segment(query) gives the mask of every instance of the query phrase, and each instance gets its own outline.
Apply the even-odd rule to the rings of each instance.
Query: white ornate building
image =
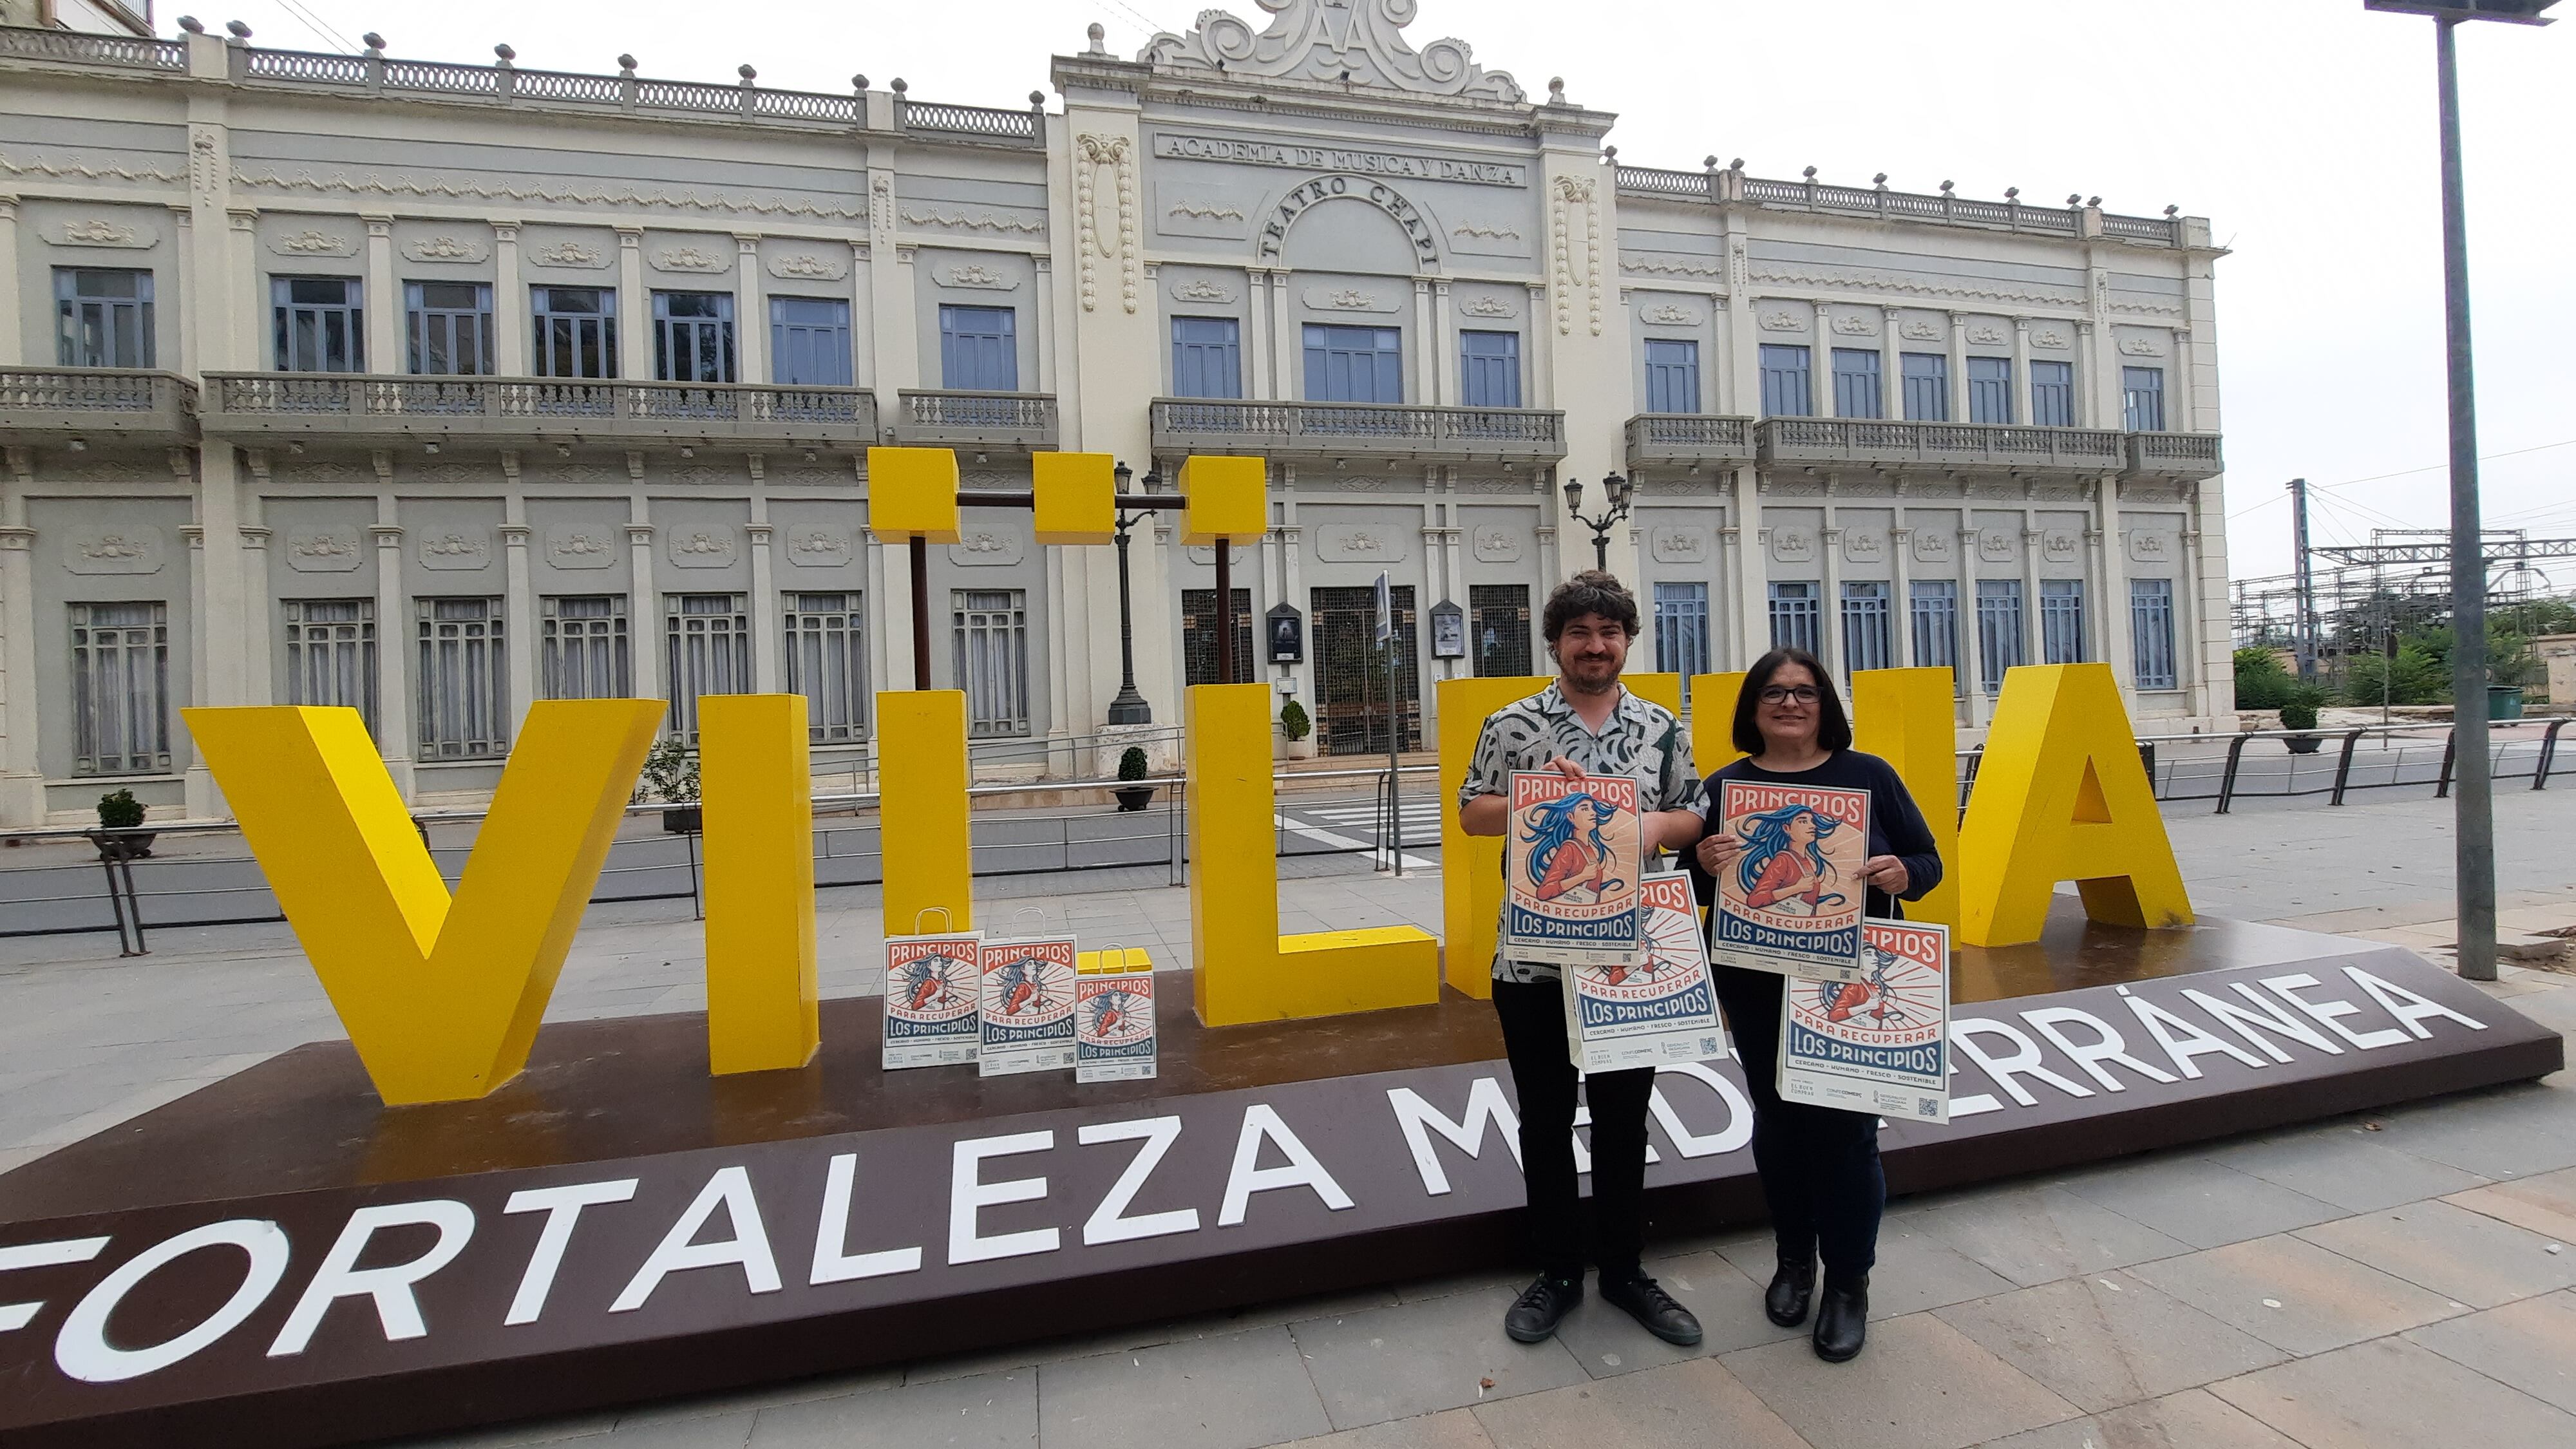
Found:
[[[1116,453],[1143,479],[1195,450],[1268,456],[1274,529],[1236,564],[1243,669],[1306,703],[1327,751],[1367,749],[1369,587],[1383,571],[1396,589],[1403,693],[1426,712],[1436,678],[1546,669],[1532,614],[1553,581],[1593,560],[1594,529],[1568,516],[1567,482],[1597,517],[1614,472],[1635,489],[1605,548],[1650,611],[1639,667],[1735,669],[1780,638],[1813,644],[1834,667],[1955,665],[1963,731],[1977,730],[2010,663],[2107,659],[2147,724],[2206,724],[2230,709],[2209,227],[2200,219],[1751,178],[1738,166],[1630,168],[1602,145],[1614,118],[1477,67],[1460,41],[1407,44],[1402,0],[1261,0],[1265,30],[1215,12],[1125,61],[1098,48],[1054,60],[1056,99],[1009,112],[912,101],[900,82],[835,94],[559,72],[276,51],[190,29],[178,42],[0,29],[0,825],[83,817],[100,792],[128,786],[164,815],[221,813],[177,717],[185,703],[349,703],[365,709],[403,790],[431,802],[487,793],[521,710],[540,696],[667,695],[685,732],[699,692],[792,689],[812,698],[818,772],[865,768],[871,689],[910,685],[908,561],[864,528],[865,447],[884,441],[956,446],[971,488],[1008,489],[1042,448]],[[967,688],[983,750],[1061,773],[1083,771],[1121,685],[1116,553],[1033,543],[1025,513],[973,510],[964,543],[931,553],[935,685]],[[1161,724],[1213,666],[1212,556],[1173,544],[1160,514],[1134,530],[1136,681]]]

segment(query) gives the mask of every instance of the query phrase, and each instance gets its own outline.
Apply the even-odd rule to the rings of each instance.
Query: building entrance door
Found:
[[[1317,665],[1317,733],[1326,755],[1384,755],[1387,749],[1386,664],[1374,645],[1375,589],[1365,586],[1353,588],[1313,588],[1310,597]],[[1420,687],[1415,637],[1415,589],[1407,584],[1391,587],[1396,683],[1401,698],[1404,750],[1420,749]]]

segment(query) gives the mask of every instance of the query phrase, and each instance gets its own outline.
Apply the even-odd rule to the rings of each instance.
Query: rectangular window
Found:
[[[1903,353],[1901,359],[1904,412],[1906,420],[1946,422],[1950,417],[1948,358],[1942,354]]]
[[[619,374],[614,290],[609,288],[555,287],[538,286],[531,289],[535,347],[533,365],[537,376],[573,378],[613,378]]]
[[[1976,590],[1978,640],[1980,652],[1980,686],[1987,695],[1998,695],[2006,670],[2025,664],[2023,621],[2023,594],[2021,580],[1978,580]]]
[[[1532,665],[1529,586],[1513,585],[1470,585],[1469,618],[1476,674],[1481,677],[1512,677],[1529,675]]]
[[[287,704],[306,706],[343,706],[357,709],[372,733],[377,690],[376,645],[373,599],[340,599],[332,600],[289,600],[282,603],[287,661]]]
[[[1233,678],[1222,682],[1218,677],[1216,656],[1217,626],[1215,589],[1183,589],[1182,594],[1182,620],[1186,684],[1194,685],[1224,682],[1251,683],[1254,678],[1252,603],[1250,589],[1232,589],[1234,635]]]
[[[540,697],[551,699],[623,698],[632,695],[625,596],[605,596],[547,596],[540,601],[541,650]]]
[[[282,371],[344,373],[365,371],[361,282],[348,278],[274,276],[272,282],[275,368]]]
[[[698,734],[698,699],[704,695],[748,693],[753,689],[749,622],[743,595],[735,593],[665,595],[667,668],[671,733],[685,744],[695,745]]]
[[[808,703],[809,739],[815,744],[856,742],[865,738],[866,648],[861,594],[857,592],[798,592],[785,595],[784,636],[787,692],[804,695]]]
[[[769,299],[773,381],[781,385],[811,387],[845,387],[853,384],[852,358],[848,301],[839,299],[780,296]]]
[[[491,288],[486,284],[455,282],[412,282],[405,285],[409,372],[418,375],[491,375],[493,368]]]
[[[1522,406],[1519,333],[1469,330],[1460,332],[1461,401],[1466,406],[1516,408]]]
[[[75,775],[148,774],[169,769],[168,702],[169,646],[165,604],[157,601],[70,604],[76,750]]]
[[[2039,600],[2042,641],[2042,664],[2067,664],[2084,662],[2086,654],[2084,604],[2084,582],[2079,579],[2041,580]]]
[[[1966,359],[1971,423],[2009,425],[2015,423],[2011,358],[1973,357]]]
[[[1692,414],[1700,411],[1699,357],[1696,340],[1647,339],[1644,343],[1647,413]]]
[[[1686,699],[1691,676],[1709,671],[1709,605],[1707,584],[1698,582],[1659,582],[1653,585],[1653,614],[1655,670],[1680,674]]]
[[[1025,736],[1031,732],[1026,592],[1018,589],[952,592],[955,679],[967,698],[970,738]]]
[[[1172,317],[1172,393],[1176,397],[1234,399],[1242,397],[1239,320],[1232,318],[1200,317]]]
[[[1808,416],[1813,414],[1809,348],[1798,345],[1763,344],[1758,351],[1763,415],[1768,416]]]
[[[1794,648],[1816,653],[1821,648],[1820,584],[1809,582],[1773,582],[1768,587],[1772,648]]]
[[[1910,584],[1910,615],[1913,661],[1916,667],[1949,669],[1954,673],[1954,694],[1957,688],[1958,638],[1958,585],[1951,580],[1918,580]]]
[[[1303,327],[1306,396],[1309,401],[1328,402],[1401,404],[1404,400],[1400,329],[1307,323]]]
[[[652,296],[656,350],[656,378],[668,382],[718,384],[736,381],[733,297],[731,293],[656,291]]]
[[[2176,659],[2173,587],[2171,579],[2143,578],[2130,580],[2135,686],[2138,690],[2171,690],[2179,687]]]
[[[1835,348],[1832,353],[1836,415],[1841,417],[1871,419],[1883,418],[1881,354],[1873,350]]]
[[[149,271],[121,269],[57,268],[54,273],[58,311],[58,364],[65,367],[150,368],[156,366],[153,314],[153,275]]]
[[[425,598],[416,600],[419,651],[418,704],[419,759],[426,760],[490,758],[507,751],[508,690],[501,600],[497,598]]]
[[[939,309],[943,389],[1006,392],[1018,390],[1015,309],[943,304]]]
[[[2031,415],[2033,424],[2043,426],[2070,427],[2075,425],[2075,405],[2072,363],[2060,361],[2033,361],[2030,365],[2032,401]]]
[[[2134,432],[2157,432],[2165,430],[2164,369],[2156,367],[2122,367],[2126,430]]]
[[[1842,585],[1843,664],[1847,672],[1890,667],[1893,655],[1890,586],[1883,582],[1847,582]]]

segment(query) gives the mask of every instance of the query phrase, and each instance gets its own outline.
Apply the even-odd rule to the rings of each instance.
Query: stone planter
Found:
[[[2300,755],[2313,754],[2319,750],[2323,742],[2323,736],[2315,734],[2292,735],[2284,741],[2290,753]]]
[[[662,824],[666,832],[677,834],[699,833],[702,827],[701,807],[695,804],[666,807],[662,812]]]
[[[1154,785],[1128,786],[1115,788],[1112,792],[1118,803],[1118,810],[1123,813],[1142,812],[1149,808],[1155,792]]]
[[[1286,758],[1290,760],[1308,760],[1316,757],[1316,744],[1311,734],[1305,738],[1287,741],[1285,745]]]
[[[152,858],[151,846],[156,837],[155,832],[120,829],[87,832],[97,847],[101,861],[113,862]]]

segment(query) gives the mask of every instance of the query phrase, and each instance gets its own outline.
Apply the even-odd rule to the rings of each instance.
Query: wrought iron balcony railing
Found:
[[[417,436],[581,438],[598,441],[664,439],[709,441],[875,443],[879,438],[874,394],[854,388],[535,378],[421,377],[356,374],[208,373],[206,430],[223,435],[296,433],[350,436]]]
[[[901,390],[894,431],[897,441],[905,444],[976,447],[1006,451],[1035,451],[1055,449],[1059,435],[1057,402],[1054,394],[956,390]]]
[[[1752,461],[1755,456],[1753,435],[1757,420],[1745,417],[1691,414],[1642,414],[1631,418],[1626,425],[1626,455],[1630,468],[1660,465],[1737,464]]]
[[[54,368],[0,368],[0,440],[18,444],[110,439],[151,444],[181,444],[197,438],[198,389],[178,374],[154,370]]]
[[[1151,415],[1152,444],[1158,452],[1257,452],[1265,455],[1399,457],[1430,461],[1488,459],[1551,461],[1564,456],[1563,413],[1551,410],[1167,398],[1153,401]]]

